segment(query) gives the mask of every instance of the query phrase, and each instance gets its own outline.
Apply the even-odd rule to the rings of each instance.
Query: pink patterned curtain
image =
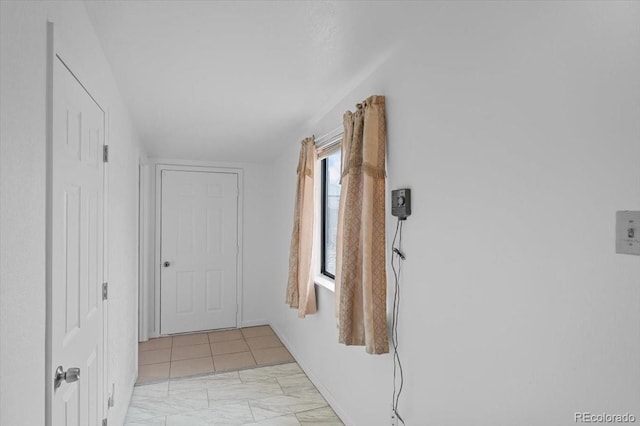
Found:
[[[347,111],[344,116],[344,137],[342,147],[342,169],[341,192],[338,222],[336,290],[336,299],[339,328],[339,341],[347,345],[365,345],[367,353],[376,354],[389,353],[386,307],[386,287],[385,200],[386,196],[385,187],[386,175],[385,170],[386,138],[385,98],[381,96],[371,96],[358,106],[354,113]]]
[[[294,224],[291,241],[289,264],[289,274],[286,295],[286,303],[292,308],[298,308],[298,316],[302,318],[309,314],[316,313],[316,301],[314,283],[311,273],[311,264],[313,241],[314,202],[314,167],[316,159],[316,151],[313,137],[303,139],[297,172],[297,187],[294,211]]]

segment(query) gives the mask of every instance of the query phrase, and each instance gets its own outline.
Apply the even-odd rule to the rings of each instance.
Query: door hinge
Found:
[[[103,162],[107,163],[108,162],[109,154],[109,149],[108,145],[103,145]]]
[[[102,285],[102,300],[107,300],[108,298],[108,283],[106,282],[105,281]]]
[[[108,422],[107,418],[103,418],[105,419],[102,419],[102,426],[108,426]]]
[[[108,398],[107,404],[108,408],[110,408],[114,407],[115,403],[115,385],[116,384],[112,383],[112,390],[110,395]]]

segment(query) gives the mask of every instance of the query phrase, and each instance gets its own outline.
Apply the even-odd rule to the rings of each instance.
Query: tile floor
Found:
[[[254,327],[157,338],[139,344],[139,370],[138,383],[146,383],[160,380],[244,369],[259,366],[271,365],[295,361],[269,326]]]
[[[216,425],[292,426],[296,425],[307,426],[315,425],[330,426],[338,426],[343,424],[307,377],[295,361],[274,366],[256,367],[238,371],[210,374],[197,377],[170,379],[157,383],[136,385],[124,426],[207,426]]]
[[[295,361],[269,326],[247,328],[156,338],[139,344],[139,375],[125,421],[125,426],[164,426],[259,425],[264,426],[315,425],[330,426],[343,424]]]

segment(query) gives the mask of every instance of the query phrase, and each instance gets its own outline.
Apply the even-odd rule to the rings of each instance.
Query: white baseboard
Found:
[[[252,327],[256,326],[269,325],[269,321],[267,320],[248,320],[246,321],[242,321],[241,326],[242,327]]]
[[[339,404],[337,400],[330,392],[320,379],[313,371],[306,362],[292,347],[290,343],[279,329],[272,324],[269,324],[279,338],[295,359],[301,368],[309,378],[321,394],[327,401],[336,414],[339,416],[343,423],[347,426],[355,425],[355,423]]]
[[[269,325],[269,321],[265,320],[250,320],[246,321],[242,321],[239,327],[252,327],[256,326]],[[154,333],[149,333],[147,341],[149,339],[150,339],[162,337],[165,335],[161,335],[156,332],[152,332]],[[198,333],[201,331],[196,331],[192,333]],[[143,340],[138,341],[143,343]]]

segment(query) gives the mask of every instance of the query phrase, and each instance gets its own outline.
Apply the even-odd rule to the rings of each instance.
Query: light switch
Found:
[[[616,253],[625,254],[640,255],[640,211],[616,211]]]

